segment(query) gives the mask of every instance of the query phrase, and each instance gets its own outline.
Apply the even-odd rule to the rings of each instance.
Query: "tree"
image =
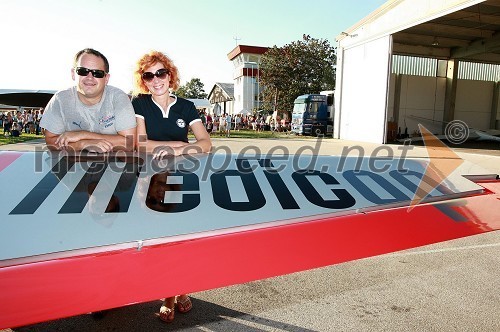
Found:
[[[336,57],[335,48],[331,46],[327,40],[315,39],[307,35],[303,35],[303,39],[280,47],[275,46],[271,48],[262,56],[260,68],[261,69],[260,84],[263,90],[262,96],[265,108],[273,110],[290,111],[293,109],[293,102],[296,97],[303,94],[316,93],[325,90],[333,90],[335,87],[335,73]]]
[[[191,80],[184,85],[181,85],[176,92],[177,97],[196,99],[202,99],[207,97],[207,95],[204,90],[204,85],[199,78],[192,78]]]

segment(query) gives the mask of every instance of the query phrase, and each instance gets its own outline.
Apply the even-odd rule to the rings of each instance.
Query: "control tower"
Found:
[[[233,73],[234,87],[234,114],[248,114],[260,109],[260,100],[259,96],[261,91],[259,84],[260,80],[260,75],[259,68],[261,61],[261,57],[268,49],[267,47],[263,47],[243,45],[237,45],[228,55],[229,60],[233,62],[234,69]]]

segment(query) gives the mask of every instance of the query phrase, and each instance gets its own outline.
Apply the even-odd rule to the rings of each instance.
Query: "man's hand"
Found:
[[[135,139],[135,127],[127,130],[121,131],[114,135],[112,134],[102,134],[85,131],[72,131],[64,132],[61,134],[54,134],[47,130],[45,133],[45,139],[47,146],[50,150],[70,150],[77,151],[86,150],[100,153],[109,152],[114,150],[133,151]]]
[[[106,140],[102,139],[96,139],[94,140],[84,140],[85,144],[83,148],[84,149],[90,152],[103,153],[110,152],[114,149],[112,143]]]
[[[69,143],[77,142],[83,139],[84,139],[84,132],[80,131],[67,131],[58,136],[55,142],[56,146],[60,149],[66,149],[67,146],[68,148]]]
[[[71,143],[79,143],[81,150],[86,150],[90,152],[103,153],[109,152],[113,150],[113,145],[110,141],[103,139],[88,139],[85,131],[69,131],[65,132],[57,137],[55,143],[58,148],[62,150],[67,150]]]

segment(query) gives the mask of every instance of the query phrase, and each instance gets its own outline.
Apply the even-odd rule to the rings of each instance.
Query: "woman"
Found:
[[[135,73],[135,86],[133,104],[137,119],[138,148],[140,152],[153,152],[156,159],[168,155],[177,155],[193,153],[210,152],[211,146],[210,137],[205,128],[193,103],[185,99],[177,97],[169,92],[174,91],[179,87],[178,70],[171,60],[164,54],[153,50],[139,59]],[[188,143],[188,132],[191,129],[197,141]]]
[[[179,87],[179,77],[177,68],[167,56],[157,51],[153,51],[139,58],[134,74],[135,82],[134,96],[132,103],[136,114],[138,142],[137,147],[140,152],[152,152],[155,158],[171,155],[177,156],[183,154],[209,152],[212,146],[210,138],[193,103],[185,99],[177,97],[170,93]],[[191,310],[192,304],[188,295],[183,294],[176,297],[165,298],[158,315],[163,321],[170,322],[174,319],[174,309],[176,302],[179,312],[185,313]],[[188,140],[188,132],[190,128],[194,134],[196,141],[191,144]]]

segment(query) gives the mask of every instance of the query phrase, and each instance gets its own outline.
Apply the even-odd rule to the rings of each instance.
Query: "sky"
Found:
[[[208,94],[216,82],[233,83],[233,66],[227,56],[238,44],[269,47],[276,46],[280,47],[302,39],[303,34],[309,34],[312,38],[328,40],[332,46],[336,46],[335,37],[355,24],[382,5],[386,0],[179,0],[43,0],[0,0],[0,23],[2,47],[0,53],[0,89],[61,90],[74,85],[71,76],[72,61],[75,53],[87,47],[93,48],[104,54],[110,63],[110,84],[130,93],[133,86],[132,76],[136,61],[144,54],[152,50],[161,51],[170,57],[178,68],[182,85],[194,78],[199,78]]]

